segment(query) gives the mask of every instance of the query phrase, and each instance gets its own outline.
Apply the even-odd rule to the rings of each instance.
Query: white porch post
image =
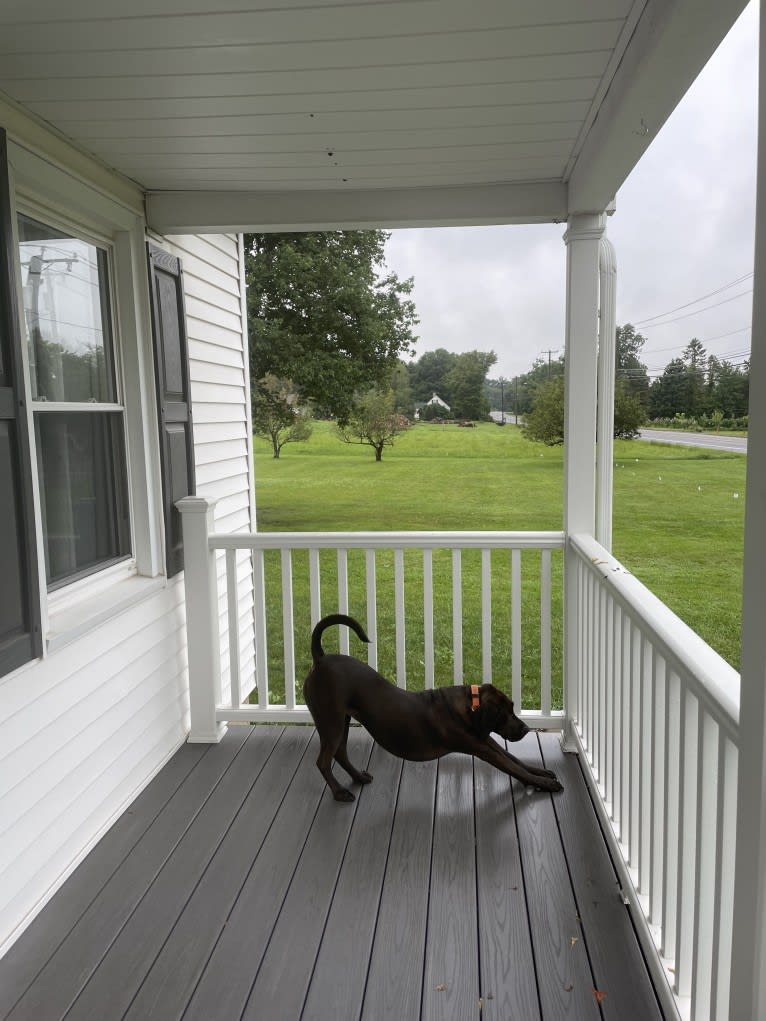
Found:
[[[200,743],[218,743],[226,731],[226,725],[216,722],[216,707],[221,701],[220,634],[215,552],[209,548],[209,536],[213,530],[215,501],[199,497],[185,497],[175,504],[182,516],[184,551],[184,575],[191,726],[188,741]]]
[[[729,1021],[746,1021],[766,1017],[766,629],[763,624],[766,601],[766,29],[766,2],[761,3],[760,31],[758,161],[749,416],[745,524],[741,668],[740,734],[733,932]]]
[[[597,503],[595,536],[598,542],[611,552],[612,530],[613,469],[616,341],[616,257],[613,243],[605,235],[601,238],[599,253],[599,303],[600,307],[598,353],[598,417],[597,440]]]
[[[567,535],[581,532],[594,536],[596,483],[595,462],[597,388],[597,357],[600,243],[604,232],[606,216],[602,214],[580,214],[570,217],[564,239],[567,246],[567,267],[565,340],[564,503],[564,527]],[[565,729],[562,736],[565,747],[574,747],[570,730],[577,711],[577,651],[576,612],[577,590],[575,573],[576,561],[565,553],[564,670],[564,691]]]

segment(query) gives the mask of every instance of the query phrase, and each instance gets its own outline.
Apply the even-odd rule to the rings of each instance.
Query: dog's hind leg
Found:
[[[331,790],[336,801],[342,801],[349,802],[355,800],[353,793],[342,786],[335,777],[332,771],[332,761],[337,758],[340,747],[345,748],[345,736],[348,728],[342,723],[336,725],[334,721],[331,727],[325,724],[320,730],[320,748],[316,763],[318,768]]]
[[[335,760],[349,775],[353,780],[359,783],[364,784],[370,783],[373,778],[369,772],[356,769],[348,758],[347,747],[347,742],[350,724],[350,717],[346,715],[343,736],[340,744],[334,756]]]

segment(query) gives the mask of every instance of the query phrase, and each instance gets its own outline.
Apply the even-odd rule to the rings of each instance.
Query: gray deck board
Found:
[[[209,1021],[213,1018],[240,1018],[271,937],[272,930],[290,884],[311,824],[326,786],[315,765],[319,742],[314,734],[266,838],[255,859],[235,905],[222,931],[184,1015],[184,1021]]]
[[[526,1021],[539,1021],[540,1015],[534,957],[529,932],[528,912],[519,852],[511,779],[485,762],[476,759],[474,766],[477,842],[477,880],[483,1021],[502,1021],[515,1016]]]
[[[305,845],[301,857],[255,981],[243,1018],[252,1021],[278,1017],[297,1018],[301,1014],[344,858],[348,837],[364,791],[356,787],[358,798],[352,803],[337,803],[326,788]],[[349,757],[361,770],[367,768],[372,746],[371,737],[359,727],[348,738]],[[342,981],[344,972],[337,977]]]
[[[569,1019],[576,1021],[595,1021],[601,1017],[577,907],[570,883],[566,860],[559,836],[553,800],[567,797],[566,791],[553,795],[538,793],[527,794],[523,785],[514,785],[514,799],[533,944],[537,966],[541,1011],[546,1021]],[[529,764],[542,765],[537,735],[530,734],[514,747],[514,754]]]
[[[605,1021],[617,1021],[632,1016],[648,1021],[656,1021],[662,1016],[652,988],[648,983],[635,980],[641,975],[644,962],[634,935],[629,910],[623,903],[616,875],[609,859],[600,852],[601,832],[576,757],[564,754],[556,737],[551,734],[540,734],[540,742],[546,766],[556,771],[569,792],[569,798],[554,798],[554,805],[584,928],[596,986],[604,995],[601,1005]],[[608,975],[622,976],[614,986],[608,984]]]
[[[437,761],[404,763],[369,967],[362,1016],[363,1021],[394,1018],[404,1021],[414,1021],[420,1017],[424,958],[427,932],[429,883],[437,770]]]
[[[242,805],[250,789],[262,770],[280,735],[280,728],[270,727],[255,730],[188,828],[143,898],[102,959],[97,970],[68,1013],[68,1021],[81,1021],[99,1017],[100,1005],[107,1001],[114,1016],[123,1017],[136,993]]]
[[[617,895],[615,876],[577,759],[562,755],[555,737],[541,734],[543,753],[565,782],[563,794],[532,793],[485,764],[457,754],[431,763],[403,763],[384,752],[358,727],[350,734],[351,757],[376,777],[369,786],[352,785],[358,799],[352,804],[335,803],[315,765],[318,741],[311,727],[231,727],[219,746],[182,748],[92,852],[0,963],[0,1020],[99,1021],[237,1021],[277,1017],[280,1021],[482,1019],[534,1021],[662,1018],[627,911]],[[524,760],[541,762],[540,742],[533,734],[512,750]],[[599,1006],[593,989],[607,993]]]
[[[14,944],[1,961],[3,980],[0,984],[0,1017],[5,1017],[30,986],[42,966],[48,962],[90,906],[208,749],[207,745],[187,744],[180,749],[111,827],[83,862],[76,869],[42,913],[33,920],[21,939]]]
[[[458,755],[444,757],[439,762],[433,845],[428,926],[435,937],[427,941],[424,975],[422,1017],[427,1020],[462,1021],[479,1017],[478,930],[477,921],[473,789],[473,773],[470,760]]]
[[[326,927],[326,934],[320,947],[303,1012],[303,1021],[323,1021],[327,1018],[360,1017],[379,904],[391,837],[393,819],[403,763],[378,746],[374,746],[369,769],[374,778],[373,784],[363,791],[351,832]]]
[[[225,774],[247,736],[246,728],[231,728],[219,744],[209,748],[154,822],[81,917],[65,941],[45,965],[36,980],[9,1015],[11,1021],[57,1021],[73,1003],[95,971],[103,955],[142,898],[215,786]]]
[[[179,1021],[186,1007],[191,990],[195,988],[276,815],[311,736],[309,728],[287,727],[246,797],[236,818],[154,962],[125,1016],[128,1021]]]

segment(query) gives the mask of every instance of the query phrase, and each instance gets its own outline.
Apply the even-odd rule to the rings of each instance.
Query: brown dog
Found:
[[[359,623],[349,616],[336,614],[321,619],[312,632],[311,647],[313,666],[304,683],[304,696],[321,740],[317,765],[337,801],[353,801],[354,795],[339,784],[332,771],[333,757],[357,783],[369,783],[373,778],[368,772],[356,770],[347,757],[347,739],[351,717],[366,728],[377,743],[394,755],[414,761],[432,760],[454,751],[474,755],[527,785],[546,791],[559,791],[563,789],[553,772],[524,764],[508,753],[489,736],[493,732],[511,741],[522,739],[530,729],[515,715],[512,701],[490,684],[470,687],[462,685],[414,693],[402,690],[364,663],[350,656],[324,653],[321,643],[322,633],[331,625],[342,624],[352,629],[362,641],[370,642]]]

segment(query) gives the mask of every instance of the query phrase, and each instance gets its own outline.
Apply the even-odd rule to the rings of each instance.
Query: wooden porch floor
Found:
[[[353,1019],[509,1019],[551,1021],[562,1018],[644,1020],[662,1017],[576,757],[562,754],[554,734],[530,735],[513,752],[557,770],[566,790],[554,796],[526,792],[494,769],[464,756],[449,756],[437,763],[403,763],[384,752],[358,727],[350,735],[352,761],[368,764],[375,778],[350,805],[333,802],[315,766],[317,739],[313,727],[232,726],[219,746],[184,746],[101,841],[0,963],[0,1017],[20,1021],[150,1019],[196,1021],[251,1019],[342,1021]]]

